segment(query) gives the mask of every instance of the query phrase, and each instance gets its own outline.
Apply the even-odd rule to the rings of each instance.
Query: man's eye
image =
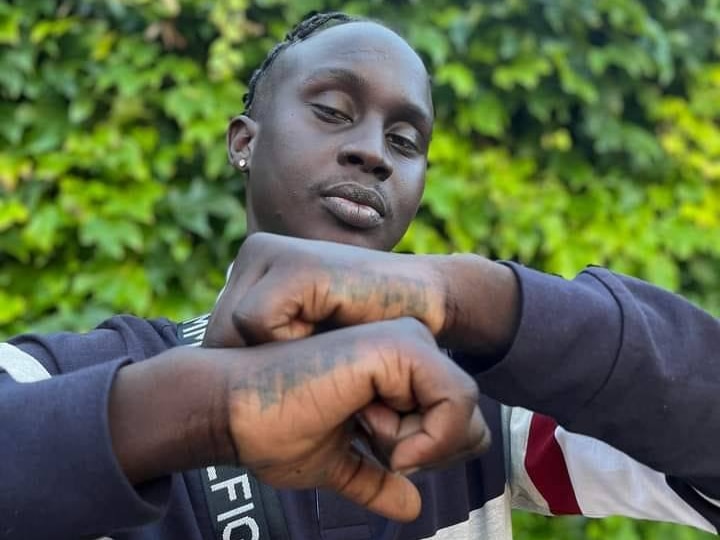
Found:
[[[314,103],[316,104],[312,104],[313,110],[317,116],[326,121],[337,123],[347,123],[352,122],[352,118],[343,112],[331,107],[325,105]]]
[[[400,135],[394,134],[389,134],[388,137],[389,142],[394,146],[401,152],[405,154],[417,154],[421,152],[417,145],[414,141],[406,137]]]

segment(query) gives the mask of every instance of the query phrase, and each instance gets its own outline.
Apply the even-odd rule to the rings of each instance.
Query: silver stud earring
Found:
[[[246,170],[247,166],[247,160],[244,158],[238,158],[236,162],[236,167],[242,171]]]

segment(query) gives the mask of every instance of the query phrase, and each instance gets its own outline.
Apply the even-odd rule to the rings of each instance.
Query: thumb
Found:
[[[343,453],[338,464],[333,468],[328,480],[323,487],[333,490],[351,501],[385,517],[397,521],[408,522],[417,518],[421,509],[421,500],[419,492],[414,484],[404,476],[389,471],[354,447]]]

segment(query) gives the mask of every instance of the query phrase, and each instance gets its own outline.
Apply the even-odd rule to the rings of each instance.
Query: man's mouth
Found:
[[[380,225],[386,213],[385,203],[381,195],[376,191],[356,183],[341,183],[333,186],[323,191],[322,196],[326,209],[338,219],[348,225],[362,229],[368,229]]]

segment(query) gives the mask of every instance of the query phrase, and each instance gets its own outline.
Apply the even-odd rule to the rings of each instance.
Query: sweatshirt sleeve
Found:
[[[641,463],[613,447],[597,439],[568,431],[549,417],[518,407],[503,407],[503,439],[507,449],[506,469],[513,507],[547,515],[579,514],[593,518],[619,515],[640,519],[669,522],[692,526],[718,535],[720,510],[695,506],[692,498],[686,498],[671,487],[667,476]]]
[[[569,281],[509,263],[519,280],[522,305],[518,332],[508,354],[497,364],[479,374],[478,381],[482,391],[506,404],[520,406],[550,416],[567,430],[602,440],[648,466],[667,475],[668,484],[696,507],[708,508],[717,515],[720,503],[720,398],[720,321],[676,295],[639,280],[615,274],[600,268],[589,268],[573,280]]]
[[[129,483],[118,463],[112,449],[108,419],[108,404],[111,385],[117,370],[126,363],[142,360],[172,346],[175,326],[166,321],[149,322],[129,317],[116,317],[87,334],[57,334],[46,336],[21,336],[6,345],[39,362],[53,377],[33,382],[17,382],[8,368],[0,372],[0,474],[0,537],[9,539],[73,538],[102,536],[116,530],[137,526],[161,518],[168,500],[171,478],[162,478],[135,488]]]

